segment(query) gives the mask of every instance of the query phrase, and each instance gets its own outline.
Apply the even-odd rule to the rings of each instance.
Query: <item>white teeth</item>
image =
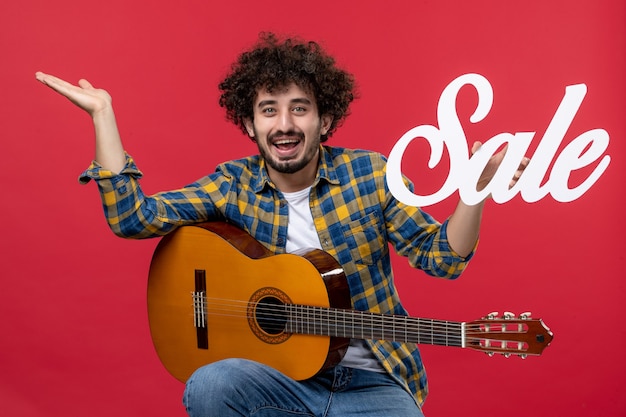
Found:
[[[294,143],[298,143],[298,140],[284,139],[286,140],[279,140],[274,142],[274,145],[282,145]]]

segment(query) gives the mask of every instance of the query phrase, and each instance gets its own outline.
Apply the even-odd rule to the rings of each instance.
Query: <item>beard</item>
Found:
[[[308,165],[317,154],[320,143],[320,139],[321,125],[315,133],[316,140],[306,144],[304,133],[291,130],[287,132],[277,132],[268,136],[266,142],[267,146],[271,146],[272,140],[275,136],[296,137],[306,145],[305,152],[300,159],[279,159],[272,156],[267,148],[261,145],[257,142],[258,149],[261,156],[269,166],[276,171],[285,174],[293,174],[301,170]],[[259,137],[257,136],[255,130],[255,137]]]
[[[268,157],[263,153],[266,151],[262,151],[261,155],[265,160],[268,165],[276,171],[285,174],[292,174],[297,172],[302,169],[310,162],[311,158],[305,159],[303,158],[299,160],[278,160]]]

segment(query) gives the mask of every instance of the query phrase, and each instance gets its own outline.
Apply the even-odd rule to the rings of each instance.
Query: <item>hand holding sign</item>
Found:
[[[610,162],[610,155],[603,155],[609,144],[609,134],[604,129],[594,129],[583,133],[572,141],[557,155],[558,149],[582,102],[587,90],[584,84],[568,86],[564,97],[534,154],[530,161],[525,155],[536,132],[499,133],[483,144],[475,142],[470,158],[467,148],[467,140],[456,111],[456,98],[460,89],[468,83],[476,88],[479,98],[477,108],[469,120],[473,123],[480,122],[489,113],[493,100],[493,91],[487,79],[478,74],[466,74],[452,81],[442,93],[438,107],[439,128],[431,125],[420,125],[406,132],[394,146],[389,156],[387,174],[389,188],[396,198],[406,204],[421,207],[434,204],[450,196],[454,191],[459,190],[461,199],[468,205],[477,204],[491,195],[496,202],[503,203],[510,200],[519,192],[526,202],[536,202],[550,193],[557,201],[564,202],[572,201],[584,194],[600,177]],[[406,148],[412,140],[420,137],[428,140],[431,147],[430,168],[435,167],[440,161],[445,146],[450,156],[450,172],[445,182],[439,190],[431,195],[421,196],[410,191],[402,180],[401,161]],[[568,187],[569,176],[572,171],[589,165],[599,159],[598,164],[585,181],[573,189]],[[548,181],[541,185],[552,161],[554,162]],[[497,152],[505,144],[504,151]]]

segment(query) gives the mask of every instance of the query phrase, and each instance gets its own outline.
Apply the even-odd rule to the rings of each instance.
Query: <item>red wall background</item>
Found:
[[[82,76],[112,93],[125,146],[145,173],[144,187],[149,193],[186,184],[213,170],[217,162],[255,152],[254,146],[226,121],[217,103],[217,83],[239,51],[254,42],[260,29],[318,39],[358,80],[361,96],[344,126],[330,139],[332,144],[373,149],[388,154],[397,139],[414,125],[435,124],[438,97],[450,81],[465,73],[476,72],[486,76],[494,90],[494,106],[486,119],[476,125],[464,124],[468,138],[484,141],[501,132],[536,131],[534,149],[559,105],[567,85],[586,83],[588,92],[562,146],[590,129],[601,128],[609,132],[611,164],[596,184],[580,198],[570,203],[558,203],[549,196],[531,205],[517,197],[505,204],[487,204],[479,251],[463,278],[452,283],[432,279],[394,259],[402,298],[413,315],[453,320],[474,320],[492,311],[530,312],[544,320],[556,336],[541,358],[491,358],[473,351],[423,346],[432,391],[424,408],[427,416],[473,415],[542,416],[625,416],[626,398],[622,391],[626,366],[623,352],[626,336],[621,320],[625,313],[623,195],[624,176],[626,9],[623,0],[529,1],[514,5],[503,1],[440,2],[420,0],[390,2],[321,0],[313,3],[193,0],[138,2],[115,0],[99,2],[24,0],[0,4],[1,152],[0,322],[0,413],[13,416],[185,416],[180,400],[183,386],[167,374],[152,349],[145,305],[145,285],[150,258],[157,241],[125,241],[111,235],[104,221],[94,184],[80,187],[75,179],[93,156],[93,136],[90,118],[34,80],[34,71],[43,70],[75,82]],[[412,163],[418,183],[439,184],[446,172],[421,170],[430,149],[415,143],[405,161]],[[459,96],[459,116],[466,121],[476,101],[471,88]],[[455,196],[427,209],[441,220],[450,213],[457,200]]]

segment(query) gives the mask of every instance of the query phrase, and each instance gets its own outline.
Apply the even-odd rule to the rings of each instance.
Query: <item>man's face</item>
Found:
[[[246,124],[249,135],[256,141],[261,155],[265,160],[269,169],[281,174],[294,174],[306,168],[311,169],[314,165],[316,171],[320,141],[320,135],[326,134],[332,120],[329,116],[319,116],[314,96],[292,83],[284,89],[277,89],[271,93],[264,89],[259,90],[253,108],[254,119]]]

